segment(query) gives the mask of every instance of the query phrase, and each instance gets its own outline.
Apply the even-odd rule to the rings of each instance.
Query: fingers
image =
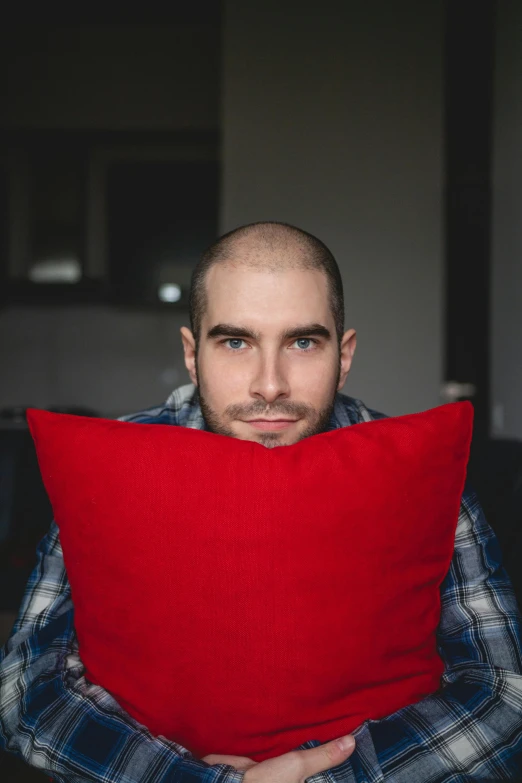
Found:
[[[339,765],[352,755],[355,748],[355,739],[351,734],[340,738],[311,749],[297,752],[303,755],[303,759],[305,766],[305,773],[302,778],[306,778],[323,771],[330,769]]]
[[[341,738],[311,749],[294,751],[261,762],[248,769],[245,773],[244,783],[302,783],[308,778],[318,773],[335,767],[341,764],[352,754],[355,747],[355,739],[350,735]]]

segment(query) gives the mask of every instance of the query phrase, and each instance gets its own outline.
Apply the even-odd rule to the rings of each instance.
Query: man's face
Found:
[[[240,264],[219,263],[210,268],[206,278],[207,304],[202,320],[197,355],[193,337],[187,328],[182,329],[186,364],[192,379],[198,385],[202,410],[207,426],[214,432],[257,442],[269,447],[292,444],[327,427],[337,389],[343,385],[355,347],[355,332],[346,332],[340,351],[329,303],[326,276],[319,270],[291,268],[276,272]]]

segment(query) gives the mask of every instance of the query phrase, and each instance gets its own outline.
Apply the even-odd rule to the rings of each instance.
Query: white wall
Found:
[[[518,0],[502,0],[497,6],[497,29],[495,83],[493,228],[492,258],[493,262],[492,288],[492,369],[493,433],[500,436],[522,438],[522,3]]]
[[[321,237],[336,255],[345,281],[347,325],[359,329],[358,356],[345,390],[394,415],[439,405],[442,360],[442,1],[378,0],[371,2],[325,0],[321,3],[227,0],[225,7],[223,101],[224,163],[222,229],[227,230],[248,221],[271,219],[291,222]]]

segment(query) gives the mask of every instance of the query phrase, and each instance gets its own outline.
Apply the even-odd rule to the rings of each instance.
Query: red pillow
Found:
[[[199,756],[214,753],[239,754],[259,760],[281,754],[310,739],[325,741],[355,729],[366,719],[385,716],[438,690],[443,666],[435,644],[440,612],[439,587],[450,565],[471,437],[472,406],[459,402],[419,414],[361,424],[311,437],[289,447],[274,448],[182,427],[115,422],[32,410],[28,415],[43,477],[58,523],[75,609],[75,624],[88,679],[110,691],[125,710],[155,733],[180,743]]]

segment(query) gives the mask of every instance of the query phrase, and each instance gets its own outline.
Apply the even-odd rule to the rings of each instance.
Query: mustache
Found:
[[[246,405],[236,404],[228,406],[225,410],[225,414],[232,419],[247,419],[256,417],[257,415],[274,416],[282,416],[287,415],[292,418],[304,418],[315,412],[312,406],[302,403],[287,401],[276,401],[270,404],[259,400]]]

